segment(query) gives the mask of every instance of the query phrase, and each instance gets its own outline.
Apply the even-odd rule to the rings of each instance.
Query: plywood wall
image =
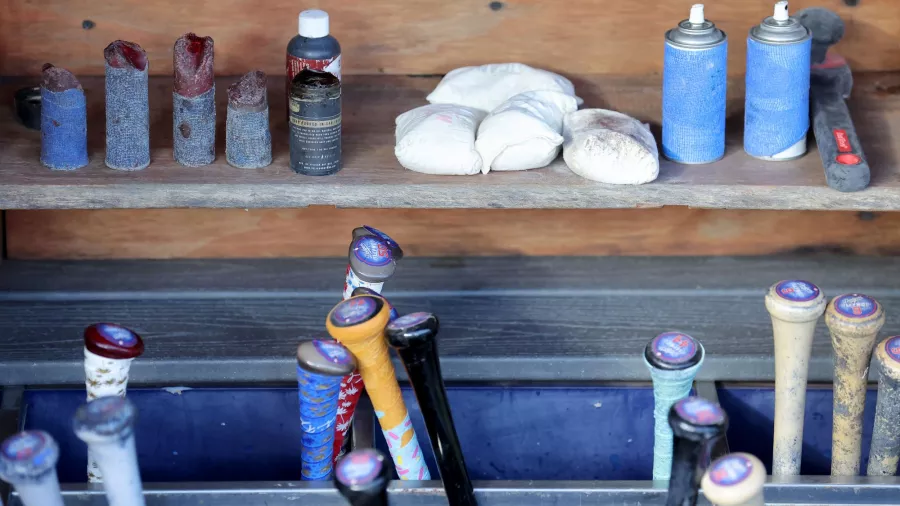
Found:
[[[296,14],[303,8],[325,8],[332,16],[333,31],[343,45],[345,70],[350,73],[383,73],[416,74],[444,73],[459,66],[505,61],[519,61],[570,74],[598,73],[643,74],[661,71],[663,33],[687,16],[691,0],[309,0],[301,3],[293,0],[0,0],[0,75],[34,75],[47,60],[81,74],[103,74],[102,48],[119,37],[140,43],[150,54],[152,74],[171,73],[171,51],[175,38],[188,31],[215,37],[216,69],[220,75],[237,75],[258,67],[274,75],[283,73],[285,45],[296,32]],[[847,35],[840,48],[856,70],[900,69],[900,3],[896,0],[792,0],[792,10],[818,4],[838,11],[848,22]],[[773,0],[718,0],[707,3],[708,16],[730,35],[730,73],[743,74],[746,35],[750,27],[772,12]]]
[[[900,253],[900,213],[810,212],[699,210],[680,208],[608,210],[358,210],[317,207],[291,210],[200,210],[7,211],[8,255],[16,259],[81,258],[307,257],[345,255],[352,228],[368,223],[391,233],[411,256],[537,255],[746,255],[801,252],[828,252],[884,255]]]

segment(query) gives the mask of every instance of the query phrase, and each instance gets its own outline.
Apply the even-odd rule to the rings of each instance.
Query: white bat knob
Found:
[[[14,487],[24,506],[64,506],[56,471],[56,466],[59,455],[59,448],[56,442],[48,433],[41,431],[25,431],[7,438],[0,447],[0,477]]]
[[[701,482],[701,487],[706,498],[712,503],[718,506],[765,506],[763,488],[766,478],[766,471],[762,462],[755,456],[745,453],[732,453],[716,460],[710,465]]]

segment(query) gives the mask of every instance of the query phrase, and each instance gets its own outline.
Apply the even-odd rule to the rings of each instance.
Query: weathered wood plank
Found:
[[[829,211],[781,211],[711,210],[670,207],[659,209],[601,210],[553,210],[467,209],[459,210],[351,209],[313,207],[301,209],[35,210],[7,212],[7,250],[12,259],[211,258],[317,257],[346,255],[348,236],[340,232],[368,223],[388,232],[399,241],[410,256],[625,255],[693,256],[698,255],[757,255],[796,252],[836,252],[865,255],[892,255],[900,251],[900,213]]]
[[[102,50],[112,39],[127,38],[140,43],[147,50],[151,60],[150,71],[160,75],[172,75],[171,50],[175,39],[188,30],[215,37],[217,69],[222,75],[241,74],[258,67],[276,75],[283,72],[285,45],[296,32],[296,15],[301,8],[321,8],[330,11],[333,33],[340,39],[344,54],[344,70],[349,73],[443,73],[460,66],[503,61],[520,61],[561,71],[644,74],[661,71],[664,32],[688,15],[689,2],[582,0],[555,2],[536,0],[457,0],[379,1],[377,10],[360,1],[340,0],[300,3],[288,0],[200,0],[188,3],[171,0],[124,0],[103,3],[90,0],[3,0],[0,7],[0,73],[16,75],[36,74],[44,62],[50,61],[84,74],[103,74]],[[900,7],[894,0],[865,0],[850,8],[848,2],[800,0],[791,3],[792,10],[819,4],[838,11],[848,23],[847,35],[840,47],[857,70],[897,70],[900,56],[896,41],[900,31]],[[771,2],[749,2],[742,0],[720,0],[707,6],[708,16],[729,34],[731,42],[729,69],[734,75],[744,72],[745,38],[750,27],[771,13]]]
[[[698,208],[900,210],[900,183],[892,133],[900,130],[899,73],[861,76],[854,91],[853,111],[873,169],[873,187],[857,193],[840,193],[827,188],[816,151],[796,161],[784,163],[763,162],[745,155],[740,147],[739,113],[729,135],[728,152],[722,161],[704,166],[684,166],[663,161],[659,180],[653,184],[623,187],[592,182],[575,175],[559,160],[545,169],[464,177],[428,176],[401,169],[393,154],[393,120],[398,113],[424,103],[424,96],[436,80],[385,76],[347,78],[345,98],[344,170],[335,176],[320,178],[298,176],[289,170],[285,127],[281,121],[273,121],[275,163],[267,168],[253,171],[233,168],[225,164],[222,145],[216,164],[188,170],[171,160],[171,101],[169,78],[156,78],[151,83],[151,129],[154,137],[151,167],[138,173],[117,172],[102,166],[103,134],[102,81],[94,78],[83,81],[89,96],[89,141],[93,161],[88,167],[65,174],[48,171],[38,164],[39,135],[13,123],[9,117],[0,122],[0,209],[44,208],[297,207],[322,204],[342,207],[443,208],[616,208],[685,205]],[[659,118],[659,78],[592,77],[578,81],[588,106],[606,105],[655,123]],[[273,112],[283,107],[282,81],[272,78],[270,96]],[[9,93],[22,81],[6,81],[0,92]],[[221,100],[227,83],[220,82]]]
[[[706,380],[773,380],[771,324],[761,299],[768,284],[784,277],[804,277],[819,283],[828,294],[854,289],[869,292],[884,304],[888,317],[885,333],[900,327],[900,292],[896,284],[898,266],[889,260],[830,258],[796,259],[506,259],[409,259],[386,292],[401,311],[429,310],[442,317],[441,354],[445,376],[452,381],[499,380],[557,380],[564,381],[647,380],[639,352],[647,341],[662,330],[681,329],[703,341],[709,356],[699,378]],[[97,321],[115,321],[135,328],[147,341],[147,354],[135,363],[133,377],[137,383],[168,383],[289,381],[292,375],[292,349],[300,338],[322,336],[325,315],[338,299],[343,262],[338,260],[260,262],[218,261],[206,262],[8,263],[3,266],[0,306],[0,384],[79,383],[82,379],[80,357],[82,328]],[[818,327],[810,369],[811,381],[831,381],[831,345],[823,324]]]

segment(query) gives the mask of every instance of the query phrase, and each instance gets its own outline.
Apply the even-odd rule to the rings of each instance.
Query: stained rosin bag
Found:
[[[642,184],[656,180],[659,170],[658,148],[648,126],[629,116],[618,112],[600,109],[585,109],[567,115],[564,121],[563,135],[565,139],[563,147],[564,159],[571,170],[577,174],[588,179],[611,184]]]

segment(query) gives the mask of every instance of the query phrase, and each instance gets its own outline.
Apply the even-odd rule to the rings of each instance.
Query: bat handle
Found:
[[[828,186],[838,191],[847,192],[859,191],[866,188],[870,182],[870,168],[864,153],[845,100],[837,91],[823,86],[813,86],[811,105],[814,129],[819,153],[823,164]]]
[[[900,454],[900,432],[896,429],[900,419],[900,336],[894,336],[886,339],[877,345],[875,355],[880,374],[874,426],[872,435],[867,472],[867,476],[896,476]]]
[[[9,483],[15,488],[24,506],[64,506],[56,471],[56,466],[59,456],[59,447],[50,434],[42,431],[26,431],[9,437],[0,446],[0,478]]]
[[[727,416],[718,404],[699,397],[689,397],[675,403],[670,410],[668,419],[674,435],[672,468],[666,506],[694,506],[697,500],[700,481],[704,471],[704,464],[708,458],[713,442],[724,435],[727,428]]]
[[[383,454],[375,449],[364,449],[350,452],[338,462],[335,472],[335,486],[344,498],[353,506],[388,506],[387,488],[389,483],[389,467]]]
[[[421,410],[435,455],[450,506],[475,506],[477,503],[453,420],[441,372],[436,340],[439,323],[436,315],[420,312],[399,317],[387,326],[386,333],[390,343],[396,349],[404,364]]]
[[[302,463],[301,476],[303,480],[318,481],[329,479],[332,473],[333,457],[333,443],[341,382],[342,377],[311,373],[298,366],[297,371],[299,390],[299,398],[302,435],[301,459]]]

